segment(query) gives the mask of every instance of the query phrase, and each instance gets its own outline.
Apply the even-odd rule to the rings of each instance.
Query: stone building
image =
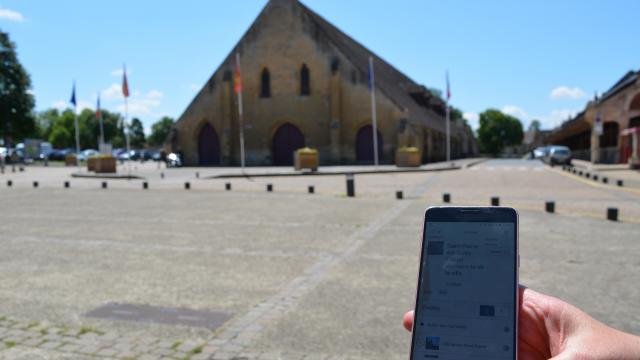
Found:
[[[555,129],[547,139],[549,143],[569,146],[575,157],[597,163],[627,163],[632,155],[633,144],[632,137],[624,130],[640,127],[640,71],[629,71],[605,93],[589,102],[584,110]]]
[[[393,163],[396,149],[401,146],[416,146],[421,150],[424,162],[443,160],[445,156],[445,103],[418,84],[296,0],[270,0],[243,37],[198,93],[175,124],[166,144],[173,152],[181,152],[185,165],[236,165],[240,163],[238,98],[234,90],[235,53],[239,53],[242,77],[246,159],[247,165],[291,165],[294,150],[306,146],[318,149],[321,164],[346,164],[371,163],[373,158],[373,132],[371,124],[371,103],[368,85],[368,57],[373,56],[374,62],[379,155],[381,163]],[[451,121],[451,139],[452,159],[477,153],[477,145],[471,130],[463,121]]]

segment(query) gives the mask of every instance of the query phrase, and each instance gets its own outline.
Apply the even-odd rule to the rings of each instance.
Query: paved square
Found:
[[[638,288],[634,286],[640,273],[640,193],[586,184],[531,161],[490,161],[467,169],[442,172],[356,176],[357,198],[344,196],[344,176],[314,176],[211,180],[202,175],[216,170],[199,169],[200,180],[193,169],[145,169],[150,190],[142,190],[141,181],[110,181],[107,191],[100,188],[101,180],[71,179],[71,189],[63,189],[62,182],[69,179],[69,169],[28,168],[24,174],[3,174],[2,181],[12,177],[14,187],[0,187],[2,218],[0,222],[0,358],[47,359],[107,358],[276,359],[406,359],[410,337],[400,326],[401,315],[413,306],[422,216],[427,205],[441,205],[442,193],[451,193],[453,205],[488,204],[490,196],[500,196],[502,204],[519,208],[521,225],[521,281],[530,287],[569,300],[600,320],[625,331],[640,333],[640,315],[637,311]],[[234,315],[214,331],[204,327],[92,318],[83,315],[110,302],[228,313]],[[604,219],[606,206],[618,206],[623,221],[615,223]],[[556,200],[557,214],[544,213],[544,200]],[[404,200],[395,200],[395,190],[405,191]],[[233,191],[224,191],[224,182],[233,182]],[[274,193],[265,192],[266,183],[274,184]],[[307,185],[315,185],[316,194],[307,194]],[[29,184],[37,178],[41,186],[34,190]],[[191,181],[192,190],[182,188],[183,181]]]

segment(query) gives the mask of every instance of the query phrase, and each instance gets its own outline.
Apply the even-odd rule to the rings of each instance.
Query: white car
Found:
[[[85,161],[90,157],[99,155],[99,153],[97,150],[91,149],[88,149],[81,151],[79,156],[78,157],[79,160],[81,161]]]
[[[553,165],[560,164],[567,165],[571,165],[572,155],[571,151],[568,147],[564,146],[550,146],[547,157],[549,164]]]

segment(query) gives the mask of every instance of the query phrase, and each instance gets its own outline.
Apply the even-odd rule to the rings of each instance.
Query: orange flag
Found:
[[[123,64],[123,76],[122,91],[125,98],[129,97],[129,90],[126,73],[126,69]]]
[[[241,76],[240,67],[239,55],[237,52],[236,55],[235,67],[234,82],[234,87],[236,94],[242,92],[242,80]]]

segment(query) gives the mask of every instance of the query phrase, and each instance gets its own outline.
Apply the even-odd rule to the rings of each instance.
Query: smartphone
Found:
[[[424,359],[456,360],[469,359],[497,359],[512,360],[517,359],[518,319],[518,270],[519,264],[518,241],[518,215],[516,209],[505,207],[430,207],[425,213],[410,357],[411,360]]]

